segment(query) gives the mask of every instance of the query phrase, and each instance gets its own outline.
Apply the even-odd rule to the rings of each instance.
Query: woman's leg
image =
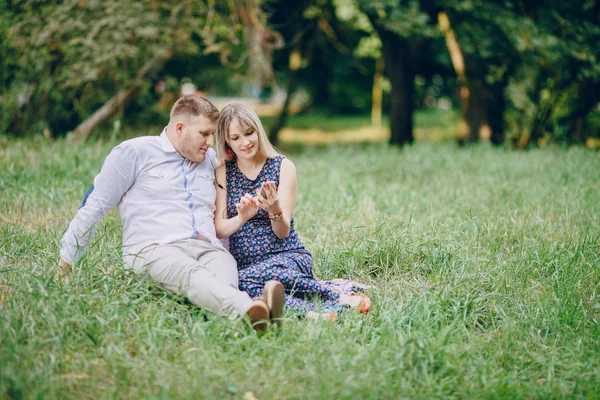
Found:
[[[320,311],[340,311],[341,307],[337,301],[323,301],[321,307],[317,307],[315,303],[309,300],[291,295],[284,284],[286,288],[285,303],[286,309],[299,314],[305,314],[310,311],[314,311],[317,309]],[[252,299],[260,296],[263,294],[264,283],[269,279],[263,280],[264,274],[260,274],[255,267],[249,267],[239,271],[239,280],[240,290],[247,292]]]
[[[252,298],[260,297],[263,293],[264,286],[267,281],[263,279],[256,265],[254,265],[242,269],[238,271],[239,289],[247,293]]]
[[[239,283],[240,289],[246,292],[252,297],[257,297],[261,295],[265,283],[269,280],[277,280],[283,284],[286,292],[286,306],[289,303],[288,298],[302,300],[308,297],[317,296],[326,304],[330,307],[339,302],[340,294],[317,281],[314,277],[306,275],[294,269],[283,265],[276,265],[285,263],[285,260],[277,260],[281,257],[274,257],[254,265],[243,269],[239,271]],[[304,307],[304,303],[292,301],[291,308],[300,307]]]

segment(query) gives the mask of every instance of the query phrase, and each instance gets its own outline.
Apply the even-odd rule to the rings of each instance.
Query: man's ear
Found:
[[[181,134],[184,126],[183,122],[180,121],[175,124],[176,133]]]

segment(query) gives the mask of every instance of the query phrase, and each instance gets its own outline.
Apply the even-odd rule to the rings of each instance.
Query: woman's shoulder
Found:
[[[296,175],[296,168],[294,164],[291,160],[287,158],[283,158],[281,162],[280,171],[280,177],[284,179],[289,178],[291,178],[295,179]]]
[[[282,159],[280,160],[281,164],[281,168],[291,169],[295,170],[295,164],[288,158],[284,156],[281,156]]]
[[[226,167],[226,161],[224,160],[218,160],[215,166],[215,174],[218,176],[224,176],[226,170],[225,165]]]
[[[222,159],[218,159],[220,160],[217,160],[215,167],[215,169],[219,168],[224,166],[226,161]]]

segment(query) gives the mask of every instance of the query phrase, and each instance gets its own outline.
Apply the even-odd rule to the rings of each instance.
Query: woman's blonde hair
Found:
[[[257,154],[269,158],[275,157],[279,154],[270,142],[266,134],[258,116],[252,108],[244,104],[238,103],[232,103],[223,108],[220,113],[217,123],[216,136],[216,148],[219,160],[231,160],[227,150],[230,148],[228,143],[229,139],[228,135],[231,124],[234,123],[242,131],[246,131],[250,128],[258,133],[259,141],[259,148]]]

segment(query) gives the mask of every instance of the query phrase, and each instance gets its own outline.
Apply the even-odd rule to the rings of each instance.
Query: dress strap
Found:
[[[281,165],[282,161],[285,157],[281,155],[278,155],[274,157],[267,160],[268,165],[266,165],[265,171],[265,175],[263,179],[267,180],[271,180],[279,182]]]
[[[226,183],[232,179],[235,175],[237,168],[233,167],[235,166],[235,161],[233,160],[227,160],[225,161],[226,171]]]

